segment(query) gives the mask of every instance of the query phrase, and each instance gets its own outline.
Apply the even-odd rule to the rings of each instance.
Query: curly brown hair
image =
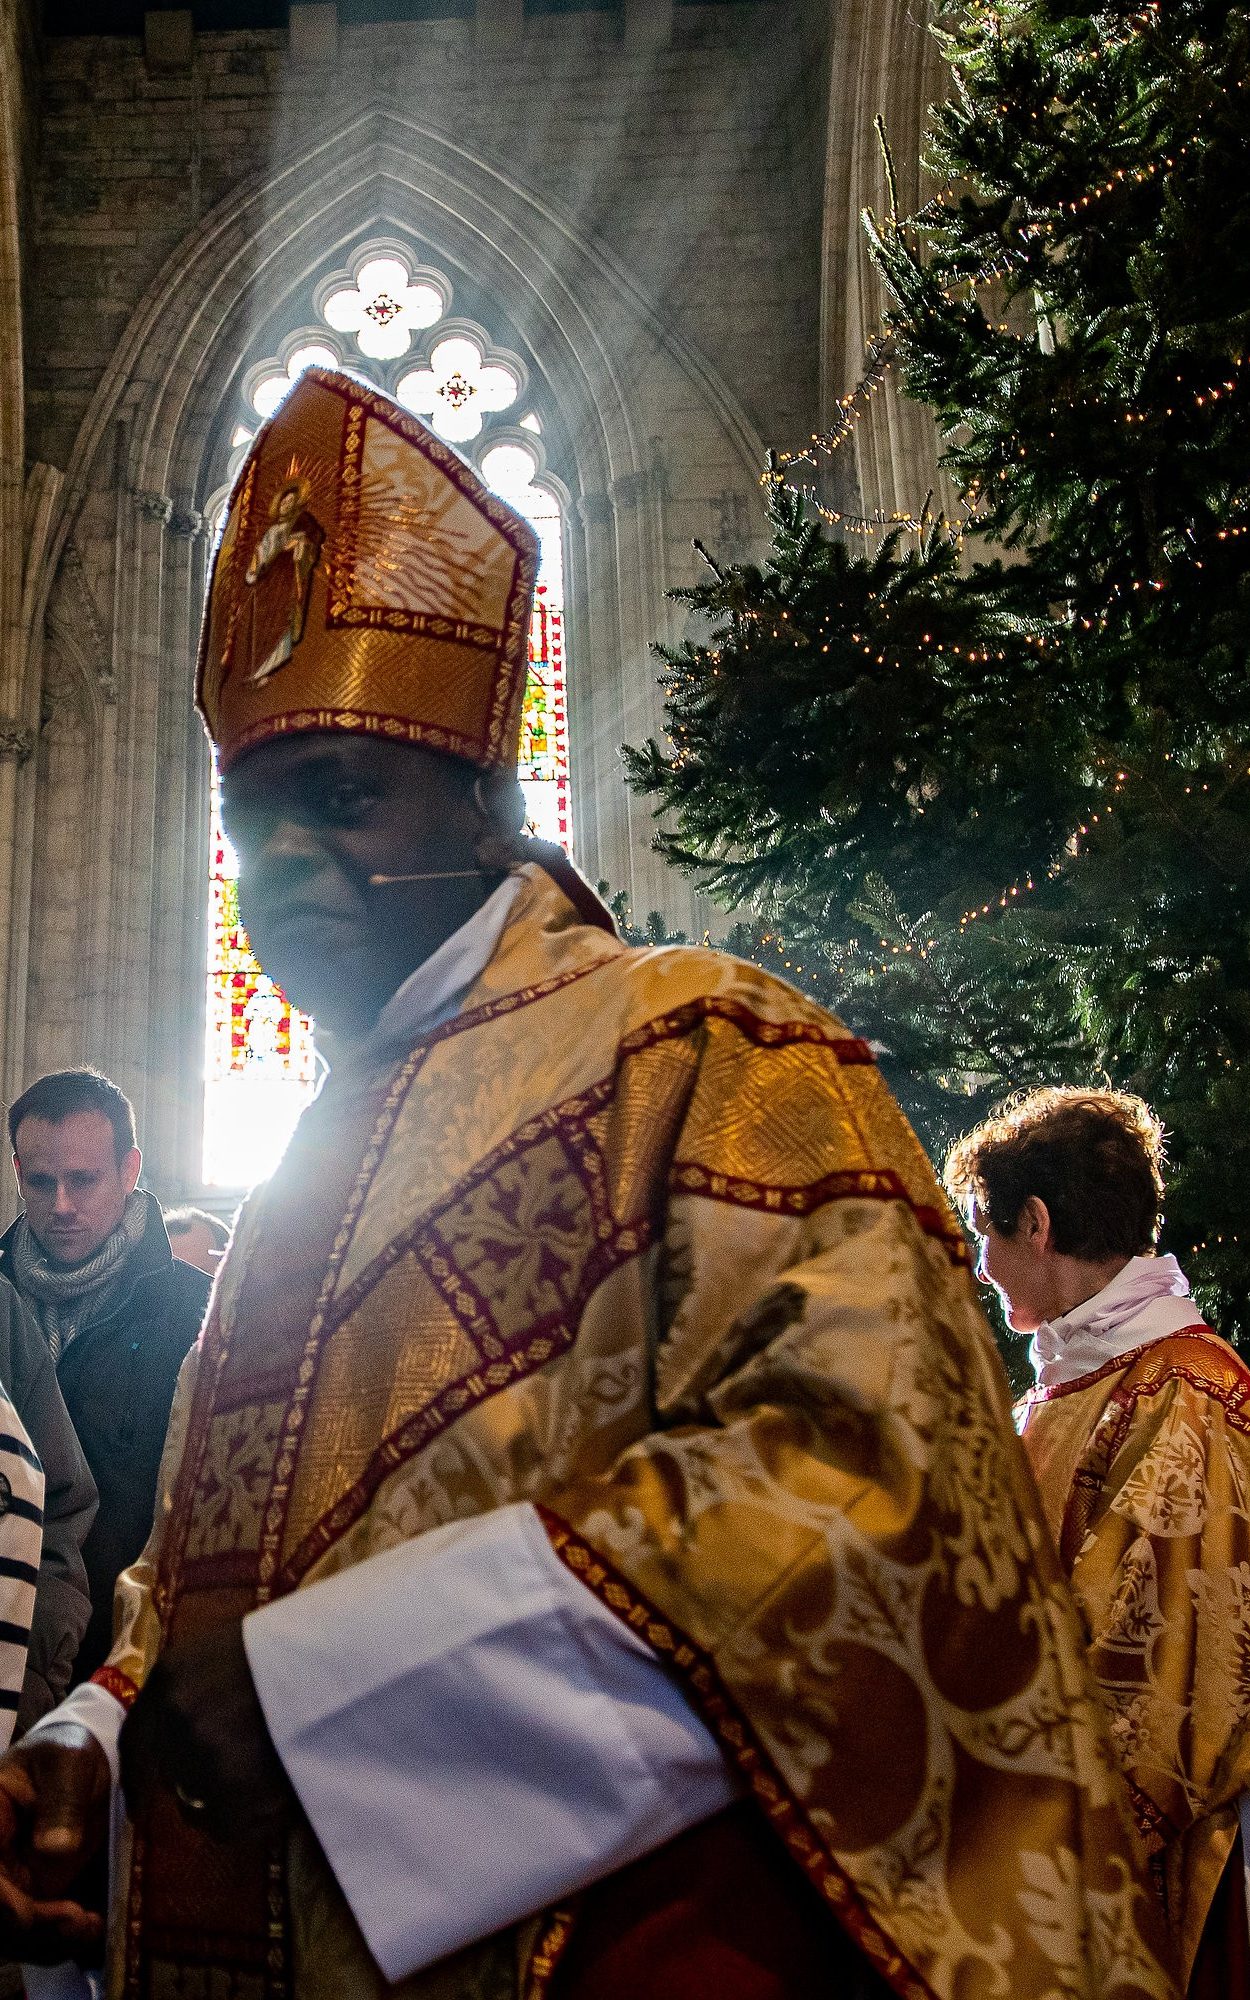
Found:
[[[1054,1086],[1035,1089],[1012,1097],[951,1148],[944,1166],[944,1181],[953,1200],[964,1207],[974,1202],[1002,1235],[1012,1236],[1027,1198],[1040,1197],[1049,1213],[1058,1252],[1090,1261],[1139,1255],[1153,1246],[1161,1219],[1163,1192],[1164,1129],[1142,1098],[1125,1092]]]

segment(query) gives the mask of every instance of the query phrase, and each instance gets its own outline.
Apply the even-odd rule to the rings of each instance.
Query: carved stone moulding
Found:
[[[36,732],[13,717],[0,716],[0,760],[11,759],[20,764],[25,763],[33,752],[36,742]]]

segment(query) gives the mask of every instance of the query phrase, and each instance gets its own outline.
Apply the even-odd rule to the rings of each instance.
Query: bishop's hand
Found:
[[[197,1829],[221,1841],[260,1839],[278,1832],[292,1811],[293,1795],[271,1740],[247,1662],[240,1621],[236,1620],[198,1637],[173,1644],[158,1658],[123,1726],[119,1742],[122,1786],[131,1817],[144,1813],[161,1787],[172,1794],[186,1821]]]
[[[65,1895],[106,1837],[111,1782],[108,1761],[96,1738],[78,1724],[55,1724],[25,1739],[0,1759],[0,1955],[30,1963],[57,1963],[73,1957],[87,1964],[98,1960],[105,1930],[102,1916]]]

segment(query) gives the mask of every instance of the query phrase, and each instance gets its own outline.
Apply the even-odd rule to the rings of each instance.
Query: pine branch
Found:
[[[925,163],[939,189],[912,217],[901,216],[888,146],[889,217],[864,223],[891,301],[862,382],[843,396],[830,434],[770,458],[765,481],[772,549],[763,565],[723,565],[700,549],[707,573],[678,599],[706,620],[709,641],[660,650],[668,739],[627,752],[628,781],[656,803],[658,849],[746,917],[740,947],[835,1006],[885,1049],[892,1080],[935,1153],[995,1095],[1038,1080],[1119,1081],[1150,1096],[1174,1135],[1167,1231],[1224,1331],[1250,1336],[1250,1264],[1238,1188],[1250,1178],[1250,79],[1250,6],[1190,0],[1073,14],[1061,0],[993,0],[942,24],[955,90],[934,114]],[[900,522],[839,514],[814,484],[805,500],[788,483],[847,444],[885,367],[936,416],[960,506],[954,524],[913,508]]]

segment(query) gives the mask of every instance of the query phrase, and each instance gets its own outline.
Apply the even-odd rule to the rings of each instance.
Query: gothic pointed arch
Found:
[[[402,241],[417,263],[433,258],[454,285],[476,286],[505,316],[508,337],[557,419],[543,438],[570,504],[567,543],[570,727],[575,741],[573,817],[582,865],[627,891],[637,908],[662,907],[691,927],[690,891],[667,875],[651,851],[649,819],[622,784],[617,747],[661,726],[649,643],[666,630],[665,590],[690,577],[689,514],[673,503],[675,467],[686,492],[751,491],[763,461],[762,444],[741,407],[694,344],[656,311],[619,260],[504,168],[391,107],[374,106],[351,116],[304,151],[229,193],[182,242],[135,311],[92,398],[71,455],[39,579],[44,611],[70,541],[81,549],[90,587],[111,600],[117,676],[116,736],[125,756],[106,840],[125,845],[129,865],[114,872],[113,913],[140,947],[133,987],[107,1016],[97,1058],[134,1082],[149,1146],[169,1185],[194,1186],[199,1153],[196,1075],[204,1009],[203,939],[194,926],[207,860],[207,760],[188,696],[209,539],[204,516],[248,365],[303,311],[320,278],[366,237]]]
[[[270,175],[231,192],[179,246],[136,311],[91,402],[67,468],[64,519],[67,527],[88,488],[111,426],[121,418],[128,426],[126,469],[131,490],[167,493],[191,504],[198,490],[204,436],[248,353],[252,334],[344,245],[367,231],[395,230],[433,246],[501,300],[542,366],[575,434],[583,492],[603,492],[646,471],[654,402],[703,424],[754,479],[762,461],[762,440],[731,390],[685,336],[653,308],[620,262],[503,169],[388,107],[363,110]],[[640,364],[661,358],[657,369],[640,394]]]

